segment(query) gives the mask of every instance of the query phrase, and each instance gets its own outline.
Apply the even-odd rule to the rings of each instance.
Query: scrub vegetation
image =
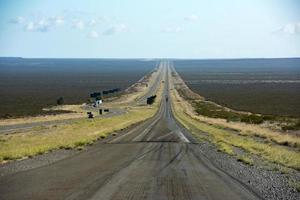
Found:
[[[135,87],[134,91],[126,93],[113,101],[109,102],[106,106],[118,106],[118,107],[126,110],[125,114],[117,115],[110,117],[102,117],[90,119],[78,119],[69,123],[49,126],[38,126],[33,128],[28,131],[5,135],[0,135],[0,162],[25,158],[44,153],[57,149],[76,149],[81,150],[85,147],[83,146],[92,144],[98,140],[104,139],[111,134],[115,136],[118,131],[145,120],[153,116],[158,110],[162,95],[163,83],[158,85],[156,101],[151,106],[147,105],[136,105],[135,98],[144,94],[148,87],[146,84],[140,84],[133,86]],[[148,84],[153,84],[153,79],[155,79],[158,73],[151,73],[143,82],[148,82]],[[74,107],[78,110],[78,106],[69,106],[73,111]]]
[[[237,110],[267,115],[300,117],[300,67],[300,58],[287,58],[285,59],[241,59],[197,60],[178,60],[174,61],[176,69],[191,90],[196,92],[210,101],[216,102],[217,104]]]
[[[49,127],[39,127],[35,128],[29,132],[7,135],[0,135],[0,161],[18,159],[44,153],[51,150],[64,148],[67,149],[82,147],[88,144],[91,144],[100,139],[102,139],[114,132],[127,127],[131,125],[142,121],[150,117],[155,113],[155,108],[148,106],[146,107],[130,108],[126,114],[109,118],[80,119],[70,124],[60,125]]]
[[[198,112],[193,112],[193,105],[181,95],[177,90],[173,90],[172,94],[173,102],[173,108],[176,118],[200,140],[206,140],[216,145],[219,150],[236,157],[237,160],[249,165],[253,165],[251,155],[259,157],[271,163],[275,163],[281,165],[281,166],[300,170],[300,155],[299,151],[300,145],[300,138],[289,135],[272,133],[272,131],[260,133],[262,134],[226,127],[229,122],[225,121],[222,125],[215,123],[216,119],[212,120],[208,117],[200,117]],[[182,88],[189,89],[184,87],[183,83],[179,76],[173,76],[173,81],[175,78],[175,88]],[[236,148],[241,150],[247,154],[247,156],[239,154],[235,150]],[[259,125],[251,125],[252,127]],[[237,122],[230,122],[235,123]]]
[[[236,111],[219,105],[213,102],[202,99],[200,100],[187,97],[183,89],[178,88],[178,92],[188,100],[189,100],[195,109],[195,112],[200,115],[212,118],[224,119],[228,122],[241,122],[249,124],[261,124],[265,122],[276,123],[280,126],[282,130],[286,131],[291,130],[295,131],[296,130],[300,130],[300,118],[281,116],[261,114],[257,114],[246,112]]]
[[[148,72],[155,68],[156,61],[146,61],[130,59],[119,59],[115,60],[111,59],[28,59],[18,58],[6,60],[0,58],[0,86],[1,90],[0,107],[0,118],[14,118],[18,117],[57,114],[68,111],[48,110],[42,109],[54,106],[61,102],[56,101],[62,96],[65,104],[81,104],[87,102],[91,93],[110,89],[119,88],[123,91],[131,85],[135,83]]]

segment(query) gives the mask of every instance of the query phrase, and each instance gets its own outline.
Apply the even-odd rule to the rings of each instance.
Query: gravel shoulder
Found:
[[[192,131],[194,136],[197,138],[197,142],[200,150],[214,165],[230,175],[231,176],[239,180],[249,187],[256,191],[265,199],[271,200],[276,199],[281,199],[292,200],[300,199],[299,182],[300,184],[300,172],[296,170],[283,168],[286,171],[282,170],[282,166],[275,163],[271,163],[258,156],[250,155],[253,160],[253,163],[248,163],[243,162],[236,157],[238,156],[233,156],[220,151],[220,148],[213,144],[207,141],[207,136],[210,134],[201,131],[194,127],[190,127]],[[235,147],[234,150],[239,152],[236,153],[240,155],[245,153],[243,149]],[[227,130],[234,132],[231,134],[239,134],[233,130]],[[261,138],[256,138],[261,140]]]

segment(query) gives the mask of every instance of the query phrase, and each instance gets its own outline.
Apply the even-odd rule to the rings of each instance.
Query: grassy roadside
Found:
[[[221,126],[201,121],[194,116],[192,116],[184,109],[188,106],[184,99],[181,98],[178,93],[177,90],[173,90],[172,94],[173,100],[173,108],[175,117],[200,140],[204,139],[209,141],[213,143],[222,151],[231,155],[236,156],[239,161],[246,163],[252,164],[252,160],[247,157],[242,157],[235,154],[234,148],[239,148],[245,151],[246,153],[258,156],[270,162],[276,163],[286,167],[292,168],[300,171],[300,154],[298,150],[291,148],[287,148],[284,146],[272,143],[271,141],[263,141],[257,140],[250,135],[244,134],[235,134],[230,131],[223,128]]]
[[[155,69],[155,70],[151,72],[151,73],[144,77],[138,82],[131,86],[127,92],[129,92],[130,93],[125,93],[121,95],[118,99],[116,99],[111,102],[107,102],[107,105],[114,107],[116,106],[119,107],[125,107],[135,102],[147,93],[148,89],[152,86],[151,85],[155,84],[156,79],[159,74],[159,69]]]
[[[25,132],[7,135],[0,135],[0,163],[2,162],[30,157],[38,154],[42,154],[57,149],[72,149],[74,148],[81,149],[86,145],[91,144],[100,139],[102,139],[114,132],[128,127],[134,124],[139,123],[153,116],[157,111],[161,102],[163,87],[163,83],[161,83],[158,88],[156,102],[150,106],[149,105],[141,106],[132,106],[123,102],[117,101],[112,105],[122,107],[128,111],[124,114],[115,116],[109,118],[79,119],[68,124],[56,125],[49,127],[42,127],[44,126],[37,127]],[[129,98],[133,97],[137,94],[139,95],[144,92],[144,89],[127,96]]]
[[[224,119],[228,122],[240,122],[248,124],[264,124],[262,123],[276,124],[281,130],[285,131],[289,131],[293,130],[295,131],[300,129],[300,119],[298,118],[286,117],[270,115],[256,114],[251,113],[239,112],[227,109],[226,108],[208,101],[193,101],[192,99],[192,104],[195,108],[196,113],[200,115],[206,116],[211,118],[215,118]]]
[[[131,108],[126,114],[108,118],[86,119],[80,119],[73,123],[49,128],[41,127],[33,129],[29,132],[10,135],[0,135],[0,161],[20,159],[20,158],[29,157],[37,154],[41,154],[51,150],[65,148],[65,149],[81,147],[85,145],[90,144],[102,138],[104,138],[109,134],[113,132],[127,127],[131,125],[142,121],[154,115],[155,111],[154,107],[146,106],[148,107]]]
[[[242,112],[232,110],[221,106],[209,101],[205,101],[205,99],[196,93],[190,90],[183,81],[177,73],[172,74],[178,96],[178,98],[185,102],[181,105],[185,107],[185,112],[189,115],[202,122],[209,124],[213,124],[223,128],[224,129],[232,129],[238,131],[242,135],[251,137],[255,137],[266,141],[266,142],[275,143],[279,145],[300,149],[300,138],[295,135],[280,131],[284,123],[279,123],[279,125],[277,120],[283,120],[282,122],[286,120],[277,116],[274,122],[271,116],[266,116]],[[297,125],[297,120],[293,119],[295,121],[287,123],[291,125],[290,129],[296,125]],[[263,119],[264,122],[261,124],[257,123]],[[294,122],[296,124],[292,125]]]

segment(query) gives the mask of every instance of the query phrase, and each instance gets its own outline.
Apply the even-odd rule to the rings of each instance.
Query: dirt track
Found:
[[[193,199],[220,199],[224,200],[247,199],[260,199],[258,195],[253,192],[243,184],[222,171],[211,163],[201,151],[193,137],[175,121],[172,114],[170,102],[164,98],[169,92],[168,78],[170,77],[168,62],[163,62],[163,77],[165,77],[165,86],[160,110],[154,117],[115,137],[110,138],[103,142],[95,145],[88,150],[52,164],[7,176],[1,177],[0,182],[0,199],[104,199],[129,199],[133,200],[150,199],[180,199],[184,200]]]

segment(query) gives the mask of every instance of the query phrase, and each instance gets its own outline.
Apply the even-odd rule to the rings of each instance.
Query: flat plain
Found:
[[[117,88],[124,90],[136,82],[155,67],[156,61],[125,59],[34,59],[12,58],[1,58],[0,61],[0,118],[10,117],[33,116],[43,114],[50,114],[42,110],[43,108],[56,105],[56,101],[59,97],[63,97],[65,104],[78,104],[86,102],[89,97],[89,93]]]
[[[287,59],[255,59],[219,60],[176,60],[174,63],[177,71],[191,89],[207,99],[227,107],[243,111],[249,111],[254,113],[258,113],[276,115],[300,117],[300,58],[289,58]]]

